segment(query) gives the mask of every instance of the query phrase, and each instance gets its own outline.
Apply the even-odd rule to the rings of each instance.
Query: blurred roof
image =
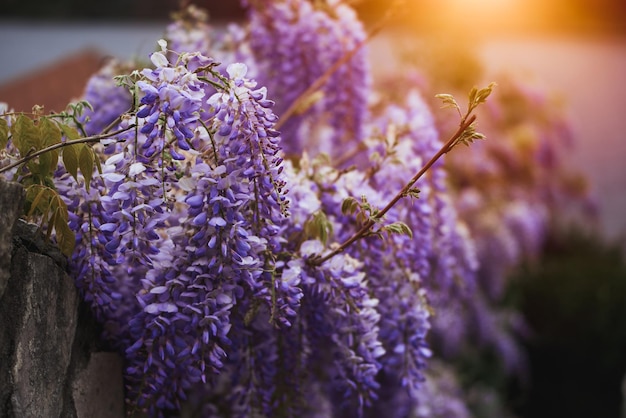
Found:
[[[64,110],[70,101],[81,96],[86,83],[90,76],[100,68],[104,62],[105,57],[96,51],[91,49],[81,51],[62,57],[57,61],[17,78],[6,84],[0,85],[0,101],[8,103],[10,107],[16,111],[29,112],[35,104],[43,106],[46,112],[54,111],[58,112]]]

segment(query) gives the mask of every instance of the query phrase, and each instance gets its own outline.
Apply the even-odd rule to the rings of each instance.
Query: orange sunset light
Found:
[[[445,0],[405,0],[396,16],[397,20],[406,24],[418,31],[455,33],[463,37],[486,36],[510,33],[540,33],[567,32],[572,34],[589,33],[626,33],[626,3],[622,0]],[[390,0],[354,0],[369,21],[376,21],[392,3]]]
[[[430,1],[410,1],[411,15],[417,25],[422,25],[426,29],[453,31],[467,36],[484,35],[496,32],[516,32],[532,30],[549,30],[552,23],[561,23],[566,13],[571,19],[571,12],[559,7],[559,3],[527,0],[446,0]]]

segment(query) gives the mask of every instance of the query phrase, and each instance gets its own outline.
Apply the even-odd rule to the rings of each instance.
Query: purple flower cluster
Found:
[[[148,382],[152,390],[137,393],[137,403],[149,402],[157,395],[155,406],[173,408],[191,385],[200,381],[206,382],[223,368],[230,342],[231,316],[235,306],[240,310],[254,301],[267,305],[277,323],[288,323],[297,308],[300,297],[292,292],[283,297],[282,288],[275,285],[272,259],[267,255],[280,250],[282,240],[277,236],[286,209],[277,134],[272,128],[276,118],[269,109],[273,103],[266,99],[264,89],[252,90],[255,84],[245,79],[245,65],[237,64],[228,67],[229,78],[223,87],[204,100],[204,90],[197,83],[197,78],[181,71],[181,78],[173,80],[189,83],[181,87],[160,84],[169,79],[167,74],[154,75],[152,82],[160,87],[145,82],[141,87],[147,94],[142,101],[145,107],[137,114],[144,117],[143,109],[160,110],[158,119],[152,128],[149,114],[141,132],[147,135],[146,144],[157,128],[159,133],[173,132],[171,143],[193,155],[191,167],[185,168],[175,187],[186,193],[178,198],[181,213],[167,231],[171,241],[166,249],[162,248],[157,264],[146,276],[138,300],[143,310],[131,320],[131,335],[135,342],[127,351],[131,364],[128,370],[130,382]],[[202,106],[201,125],[193,132],[185,133],[186,129],[199,119]],[[201,57],[193,56],[186,65],[191,66]],[[175,160],[180,158],[174,150],[170,147],[169,152]],[[215,74],[215,84],[224,81]],[[164,375],[163,370],[173,369],[172,373]]]
[[[136,127],[107,142],[103,173],[93,181],[89,192],[75,187],[68,173],[58,172],[58,184],[72,213],[70,227],[77,232],[77,251],[71,260],[77,284],[105,327],[105,336],[125,352],[128,364],[126,376],[128,397],[133,407],[153,412],[179,408],[179,402],[197,382],[210,382],[223,367],[230,344],[231,315],[235,305],[239,316],[260,303],[272,314],[272,322],[289,326],[298,308],[301,292],[298,288],[279,283],[271,254],[278,253],[283,242],[278,233],[287,211],[277,132],[272,128],[276,118],[270,110],[273,103],[265,98],[265,89],[254,89],[255,83],[245,79],[245,64],[229,65],[227,78],[210,69],[212,61],[197,53],[180,54],[173,66],[161,51],[151,56],[155,69],[144,69],[135,84],[141,95],[138,113],[122,120],[120,127]]]
[[[259,71],[257,78],[271,93],[273,97],[279,98],[275,112],[280,116],[299,99],[303,92],[345,55],[359,46],[365,39],[365,32],[355,13],[350,7],[336,2],[329,4],[304,0],[252,2],[250,13],[250,47]],[[313,152],[327,152],[333,155],[340,155],[362,140],[368,111],[367,105],[370,83],[369,71],[365,49],[361,49],[347,62],[339,67],[322,88],[301,102],[296,114],[291,116],[282,127],[283,136],[290,139],[284,145],[287,155],[299,155],[304,149]]]
[[[431,180],[424,183],[428,199],[407,200],[389,212],[388,218],[408,220],[415,233],[414,239],[404,236],[394,236],[383,241],[376,238],[364,240],[348,249],[349,255],[338,255],[313,272],[304,265],[291,263],[303,275],[304,301],[314,300],[317,309],[310,313],[310,302],[306,302],[305,317],[312,332],[311,342],[330,337],[333,344],[326,344],[339,362],[330,374],[340,377],[336,382],[347,382],[349,390],[335,389],[329,396],[333,403],[341,406],[345,393],[357,393],[357,397],[335,411],[338,416],[349,416],[364,407],[371,413],[397,395],[380,388],[381,382],[406,393],[405,406],[416,405],[415,394],[423,383],[426,360],[432,355],[425,338],[430,327],[427,291],[446,296],[455,283],[462,287],[472,285],[475,263],[472,244],[457,223],[455,211],[445,199],[441,210],[433,211],[431,207],[433,201],[445,195],[446,189],[430,187]],[[381,146],[379,141],[371,141],[369,154],[374,165],[357,158],[356,163],[370,167],[363,170],[338,171],[322,160],[301,159],[299,172],[287,165],[287,179],[290,186],[292,223],[286,235],[296,243],[305,231],[302,225],[318,211],[326,213],[334,229],[333,239],[340,242],[349,237],[358,227],[352,216],[341,213],[342,201],[347,198],[365,196],[372,206],[382,207],[436,148],[437,136],[423,102],[417,96],[404,107],[391,107],[390,115],[381,116],[372,131],[398,132],[391,140],[393,146]],[[348,320],[355,321],[358,317],[348,315],[356,311],[352,305],[350,293],[340,292],[348,272],[344,269],[357,259],[361,261],[353,267],[362,278],[354,279],[355,290],[367,292],[368,298],[361,303],[370,306],[364,318],[369,327],[346,325],[344,330],[370,330],[365,334],[350,334],[349,339],[357,335],[369,355],[357,354],[339,345],[346,336],[336,335],[336,325]],[[432,266],[444,257],[453,261],[454,270],[444,270],[451,275],[468,274],[460,277],[443,277],[443,284],[436,281],[444,275]],[[308,254],[322,254],[326,248],[318,241],[301,242],[300,253],[306,258]],[[331,323],[312,322],[328,317],[329,312],[343,312],[339,318],[333,318]],[[341,310],[333,307],[338,301],[345,305]],[[443,252],[444,244],[452,250]],[[355,301],[364,296],[357,293]],[[315,277],[314,282],[304,277]]]
[[[304,282],[308,285],[309,297],[315,306],[310,314],[314,316],[316,320],[311,330],[311,341],[321,343],[330,342],[332,348],[328,354],[334,359],[327,371],[334,380],[343,403],[347,401],[348,411],[361,413],[364,408],[372,405],[379,387],[376,377],[381,367],[379,359],[386,352],[379,338],[380,312],[376,309],[380,301],[370,295],[370,289],[362,263],[346,254],[341,254],[334,257],[327,263],[311,271],[304,270]],[[323,253],[324,247],[319,240],[303,242],[299,251],[305,260],[309,257]]]
[[[83,112],[81,122],[87,135],[95,135],[99,134],[125,112],[131,110],[132,104],[132,99],[131,95],[126,88],[118,85],[113,77],[127,70],[125,66],[113,60],[105,65],[95,74],[89,79],[85,88],[82,99],[88,102],[92,105],[93,109],[87,109]]]
[[[87,133],[97,133],[118,118],[116,129],[129,129],[95,147],[103,162],[101,175],[94,174],[89,191],[62,169],[57,172],[57,187],[71,211],[70,226],[76,233],[77,247],[70,263],[79,289],[105,327],[105,335],[125,356],[128,412],[164,416],[188,403],[206,416],[401,417],[408,416],[469,417],[455,378],[445,370],[426,370],[434,345],[448,355],[477,335],[480,343],[493,345],[514,369],[519,357],[513,340],[501,338],[502,330],[519,321],[512,312],[492,312],[489,301],[502,295],[501,276],[526,252],[534,252],[541,240],[547,213],[516,196],[487,214],[480,193],[470,188],[452,196],[446,167],[440,161],[364,237],[322,264],[315,262],[352,236],[407,183],[442,146],[431,112],[418,92],[402,90],[402,101],[382,95],[368,108],[370,85],[365,50],[360,50],[334,73],[277,131],[278,120],[312,83],[366,38],[353,10],[338,1],[249,1],[249,26],[232,28],[220,38],[214,35],[203,12],[191,7],[166,29],[169,42],[159,41],[161,50],[150,55],[153,66],[120,78],[130,92],[112,83],[112,65],[91,79],[84,97],[95,107],[82,121]],[[403,221],[414,235],[390,233],[385,227]],[[356,213],[343,210],[346,199],[360,205]],[[482,172],[498,171],[495,162]],[[232,56],[247,62],[230,64]]]
[[[419,198],[408,199],[398,205],[396,219],[403,219],[414,231],[414,238],[401,247],[407,253],[400,258],[412,259],[414,264],[411,266],[438,296],[445,295],[452,297],[472,290],[475,279],[475,272],[478,267],[473,243],[465,229],[450,198],[443,161],[439,161],[429,171],[425,179],[415,185],[419,190]],[[428,107],[419,93],[414,90],[408,93],[404,103],[387,104],[376,122],[374,135],[386,134],[386,147],[376,146],[376,159],[383,158],[384,163],[372,177],[375,189],[383,189],[393,185],[392,191],[398,190],[404,179],[419,169],[441,146],[433,117]],[[391,148],[389,142],[395,143]]]
[[[142,74],[145,79],[136,82],[137,87],[143,95],[140,101],[141,105],[137,113],[137,118],[145,122],[139,131],[148,138],[141,146],[144,150],[143,155],[148,158],[160,153],[166,149],[174,160],[182,160],[186,159],[179,151],[189,151],[191,147],[190,141],[194,136],[193,128],[199,123],[200,113],[205,95],[204,84],[200,82],[195,71],[211,64],[212,60],[199,54],[183,54],[181,58],[182,62],[172,66],[165,55],[160,52],[156,52],[151,55],[151,59],[156,68],[143,70]],[[166,138],[166,132],[173,134],[174,138]]]
[[[187,8],[174,15],[174,20],[166,26],[165,38],[170,49],[179,53],[199,53],[208,56],[211,52],[214,36],[213,29],[208,23],[208,16],[207,12],[190,4]],[[171,53],[170,59],[175,59],[175,54]]]

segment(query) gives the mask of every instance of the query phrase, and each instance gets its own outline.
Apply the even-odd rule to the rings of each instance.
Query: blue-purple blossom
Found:
[[[346,54],[359,47],[365,39],[365,33],[353,10],[347,5],[336,3],[325,5],[304,0],[288,0],[272,2],[253,2],[250,11],[250,47],[258,67],[257,79],[266,86],[277,101],[275,112],[280,116],[299,99],[302,93]],[[282,136],[288,139],[284,145],[287,154],[297,155],[304,150],[316,153],[322,151],[337,156],[348,150],[363,139],[367,114],[367,98],[370,79],[365,49],[360,49],[348,62],[339,67],[321,89],[303,101],[296,113],[289,118],[281,128]]]
[[[379,338],[379,328],[380,314],[376,308],[380,302],[369,294],[366,274],[363,269],[363,264],[346,254],[341,254],[334,257],[327,263],[317,268],[303,271],[303,278],[309,297],[315,302],[307,314],[315,319],[309,331],[309,337],[313,344],[329,344],[330,355],[335,361],[324,366],[334,381],[334,389],[339,403],[338,408],[349,408],[360,413],[367,407],[371,406],[377,397],[376,393],[379,387],[376,377],[381,367],[379,358],[386,353]],[[320,241],[306,241],[301,244],[300,253],[305,259],[322,253],[324,248]]]
[[[92,79],[85,94],[96,110],[82,120],[88,133],[97,133],[120,116],[115,128],[130,129],[94,148],[102,161],[102,174],[94,173],[89,192],[60,167],[56,186],[70,210],[70,228],[76,232],[77,248],[69,263],[81,293],[104,326],[106,338],[126,356],[125,378],[129,412],[163,416],[189,402],[204,416],[402,417],[409,416],[462,417],[469,416],[453,377],[445,370],[428,371],[433,342],[439,353],[451,354],[472,338],[497,350],[511,371],[521,364],[520,353],[506,331],[520,322],[515,313],[492,310],[490,302],[503,294],[502,277],[523,253],[533,253],[539,247],[547,218],[545,210],[517,195],[490,213],[483,212],[480,192],[464,189],[452,196],[444,163],[438,162],[374,227],[372,233],[320,265],[315,262],[359,230],[366,218],[385,205],[442,145],[426,102],[417,92],[402,90],[402,99],[392,103],[383,94],[371,109],[366,104],[371,88],[363,49],[341,67],[276,131],[279,118],[321,74],[365,40],[365,34],[352,9],[338,1],[250,1],[250,27],[231,27],[224,35],[214,36],[201,11],[191,7],[167,28],[167,39],[151,57],[152,66],[120,79],[135,95],[133,110],[130,92],[112,84],[108,68]],[[414,236],[387,233],[385,227],[398,220],[406,223]],[[362,204],[358,214],[341,211],[346,198]],[[476,168],[481,174],[499,173],[494,161]],[[551,166],[551,147],[540,150],[546,166]]]
[[[82,99],[90,103],[93,109],[86,108],[81,116],[81,121],[86,134],[89,135],[95,135],[99,134],[125,112],[130,111],[132,106],[132,97],[128,90],[123,86],[118,85],[114,77],[125,70],[125,66],[113,60],[111,60],[89,79],[85,88]]]
[[[209,62],[198,56],[181,55],[180,60],[188,67],[176,67],[172,73],[164,55],[156,52],[153,60],[158,67],[153,72],[144,71],[147,81],[137,83],[145,93],[138,116],[148,118],[140,132],[148,137],[142,148],[158,147],[159,152],[169,145],[167,150],[174,159],[183,151],[191,155],[189,163],[179,178],[169,177],[167,182],[181,212],[167,231],[171,244],[161,249],[154,266],[142,281],[144,290],[137,295],[142,310],[130,321],[130,333],[135,342],[127,351],[131,365],[128,369],[130,383],[149,380],[152,391],[129,389],[138,404],[145,404],[152,408],[176,408],[185,391],[195,383],[208,382],[223,368],[231,342],[228,336],[234,306],[244,307],[243,300],[251,297],[263,303],[272,315],[272,322],[287,325],[296,312],[301,295],[278,281],[273,260],[266,255],[278,251],[283,243],[277,234],[286,213],[278,135],[272,128],[276,119],[269,109],[273,103],[266,99],[264,89],[253,89],[255,84],[245,78],[245,64],[235,64],[228,67],[229,81],[212,74],[219,88],[202,104],[206,87],[188,69],[197,60]],[[162,370],[175,364],[177,372],[164,378]],[[184,133],[188,127],[196,125],[194,132]]]
[[[182,161],[185,157],[179,151],[188,151],[191,147],[189,142],[194,136],[193,127],[197,126],[205,94],[203,86],[194,70],[209,64],[212,61],[199,55],[192,56],[184,55],[189,60],[181,65],[171,65],[166,56],[160,52],[156,52],[151,55],[151,59],[156,68],[142,70],[143,80],[139,80],[136,84],[143,96],[140,101],[141,105],[137,113],[137,118],[144,121],[143,125],[139,131],[147,137],[141,147],[146,150],[142,154],[148,158],[167,149],[173,159]],[[176,141],[176,147],[170,146],[170,138],[165,138],[166,132],[171,132],[172,136],[171,141]]]
[[[208,13],[192,4],[186,8],[175,14],[175,19],[167,25],[165,35],[169,49],[177,52],[170,55],[170,59],[176,60],[175,55],[182,53],[199,53],[206,56],[210,56],[211,52],[214,35],[212,27],[208,23]]]

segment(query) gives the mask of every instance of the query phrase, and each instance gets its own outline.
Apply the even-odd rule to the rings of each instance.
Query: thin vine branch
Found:
[[[134,128],[134,123],[125,128],[114,132],[81,138],[64,142],[58,143],[29,154],[13,163],[1,168],[0,169],[0,173],[2,173],[27,162],[43,154],[57,149],[76,144],[97,142],[104,139],[118,135]]]
[[[401,199],[406,196],[409,191],[418,180],[445,154],[449,152],[457,143],[466,130],[476,121],[476,115],[472,115],[462,121],[457,130],[453,135],[426,164],[410,180],[394,197],[385,207],[372,218],[368,219],[361,229],[345,241],[338,247],[326,255],[309,259],[309,264],[313,266],[318,266],[344,251],[348,247],[365,236],[376,223],[376,220],[380,219]]]

